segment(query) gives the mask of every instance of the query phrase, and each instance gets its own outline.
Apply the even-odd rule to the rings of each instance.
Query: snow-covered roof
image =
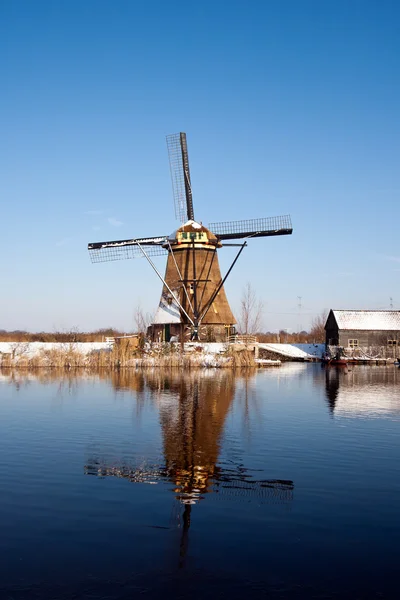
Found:
[[[394,331],[392,330],[400,331],[400,311],[379,311],[357,310],[332,310],[338,326],[339,330],[361,330]]]
[[[185,228],[202,229],[202,224],[199,223],[193,220],[189,220],[181,226],[183,227],[181,228]]]
[[[173,231],[168,237],[169,241],[175,241],[177,237],[177,232],[205,232],[209,239],[216,239],[215,235],[201,223],[199,223],[193,220],[189,220],[181,225],[178,229]]]

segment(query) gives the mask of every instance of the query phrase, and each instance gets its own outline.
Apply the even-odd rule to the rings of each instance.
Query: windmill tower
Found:
[[[174,336],[183,339],[200,339],[210,341],[223,341],[233,332],[236,321],[225,294],[224,284],[247,242],[226,243],[230,240],[244,240],[248,238],[292,234],[291,217],[285,216],[239,221],[232,221],[210,224],[208,228],[195,220],[186,137],[186,133],[177,133],[167,137],[176,218],[181,222],[180,227],[169,235],[163,236],[93,243],[87,245],[93,263],[128,258],[145,257],[163,283],[161,298],[152,324],[148,332],[153,340],[168,341]],[[221,275],[217,252],[222,246],[238,246],[238,252],[225,276]],[[167,263],[164,278],[160,273],[151,258],[161,254],[167,255]]]

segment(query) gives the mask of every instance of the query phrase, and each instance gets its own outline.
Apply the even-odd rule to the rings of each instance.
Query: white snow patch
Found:
[[[221,354],[226,352],[227,348],[227,343],[214,343],[192,342],[185,342],[184,346],[185,352],[192,352],[194,351],[203,352],[207,354]]]
[[[220,354],[226,352],[227,348],[227,344],[225,343],[219,343],[213,342],[215,343],[203,343],[202,346],[203,348],[205,353],[212,354]]]
[[[214,368],[219,366],[219,364],[215,354],[207,354],[202,357],[201,366],[207,368]]]
[[[31,358],[43,350],[64,349],[71,349],[75,351],[86,355],[93,351],[105,350],[112,348],[109,342],[78,342],[64,343],[56,342],[52,343],[48,342],[0,342],[0,353],[8,353],[13,354],[17,357]]]
[[[260,343],[258,348],[267,350],[288,357],[302,359],[321,358],[323,352],[325,348],[325,344],[281,344],[267,343],[269,344]]]
[[[202,229],[202,225],[192,220],[189,220],[185,223],[179,228],[175,230],[170,234],[169,233],[168,240],[171,241],[175,241],[177,238],[177,232],[181,230],[181,228],[188,226],[192,227],[192,229]]]
[[[202,225],[197,222],[193,220],[189,220],[182,226],[190,226],[194,228],[195,229],[201,229],[202,227]]]

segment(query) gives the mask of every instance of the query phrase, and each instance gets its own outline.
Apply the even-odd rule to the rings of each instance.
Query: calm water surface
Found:
[[[317,365],[291,364],[284,367],[233,376],[231,371],[116,373],[111,375],[29,374],[2,372],[0,382],[0,599],[83,599],[151,597],[302,598],[397,598],[400,532],[400,370],[393,367],[356,367],[347,372]]]

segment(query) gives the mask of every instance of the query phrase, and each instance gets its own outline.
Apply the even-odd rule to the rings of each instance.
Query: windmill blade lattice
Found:
[[[92,263],[104,262],[145,257],[145,255],[141,249],[141,245],[146,254],[152,257],[156,256],[167,255],[168,251],[162,246],[166,241],[166,236],[161,237],[145,238],[94,243],[88,245],[89,254]]]
[[[182,223],[190,219],[194,220],[194,216],[192,196],[190,176],[186,138],[186,134],[183,132],[166,136],[169,159],[172,184],[176,218]]]
[[[247,502],[253,497],[261,504],[265,503],[278,504],[290,503],[293,499],[293,495],[294,485],[292,480],[271,480],[249,481],[238,481],[227,483],[213,482],[213,491],[217,493],[217,497],[230,498],[236,501],[241,499]]]
[[[195,503],[207,494],[213,492],[218,496],[231,497],[233,499],[242,498],[248,502],[253,499],[260,503],[287,503],[293,500],[294,484],[292,480],[274,479],[265,479],[257,480],[237,470],[230,469],[226,470],[219,467],[213,474],[205,475],[209,483],[203,489],[195,491],[181,490],[176,487],[174,491],[178,500],[184,503],[190,499]],[[193,467],[186,472],[180,471],[176,474],[172,471],[161,465],[143,464],[139,468],[126,464],[110,466],[99,458],[91,457],[84,467],[84,474],[103,478],[109,476],[126,479],[132,483],[156,484],[165,480],[176,483],[177,478],[182,480],[181,484],[184,489],[185,477],[189,483],[192,479]],[[196,488],[197,484],[192,486]]]
[[[239,239],[249,237],[262,237],[278,235],[292,234],[292,227],[291,220],[289,215],[274,217],[236,221],[229,221],[209,224],[209,228],[220,240]]]

